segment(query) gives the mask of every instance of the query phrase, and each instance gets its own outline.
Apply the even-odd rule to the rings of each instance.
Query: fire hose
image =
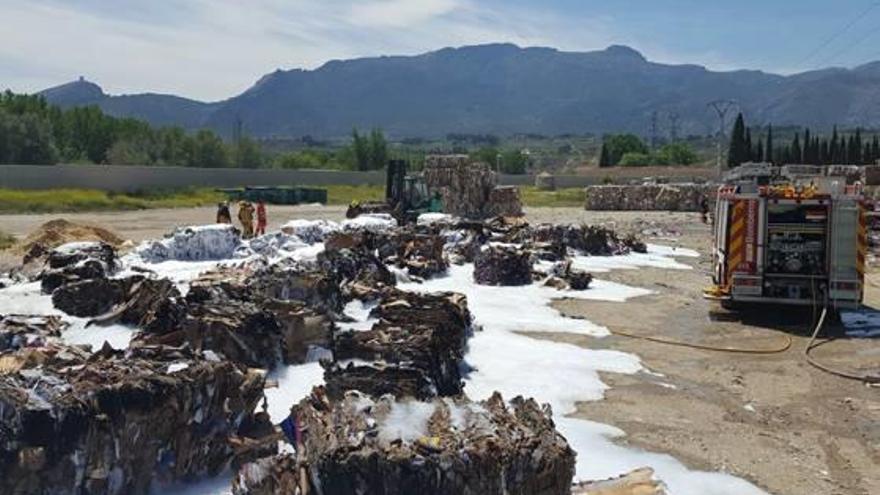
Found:
[[[880,383],[880,376],[867,374],[861,375],[832,368],[817,361],[810,355],[810,351],[816,346],[815,343],[819,333],[823,326],[829,307],[825,305],[813,332],[810,340],[804,350],[804,356],[807,362],[812,366],[820,370],[833,375],[844,378],[861,381],[868,383]]]

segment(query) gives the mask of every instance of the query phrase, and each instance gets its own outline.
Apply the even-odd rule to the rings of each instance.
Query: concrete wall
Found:
[[[174,167],[75,165],[38,166],[34,165],[0,165],[0,188],[26,189],[82,188],[112,191],[127,191],[156,188],[203,187],[234,187],[268,185],[384,185],[384,172],[331,171],[327,170],[217,169]],[[650,175],[660,175],[657,170],[619,167],[611,170],[589,169],[578,175],[555,175],[556,188],[577,188],[602,184],[612,177],[616,183],[626,183]],[[662,175],[668,177],[669,182],[685,182],[705,176],[703,169],[666,169]],[[501,185],[534,185],[534,175],[502,175],[498,178]]]
[[[20,189],[84,188],[111,191],[128,191],[153,188],[206,187],[233,187],[265,185],[384,185],[384,172],[358,172],[318,170],[218,169],[171,167],[71,165],[38,166],[24,165],[0,165],[0,187]]]

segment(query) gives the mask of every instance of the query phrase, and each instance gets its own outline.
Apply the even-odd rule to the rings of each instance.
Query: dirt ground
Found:
[[[791,339],[791,348],[776,354],[725,353],[671,346],[619,336],[600,338],[566,334],[533,334],[533,338],[549,338],[587,347],[616,349],[638,355],[649,372],[634,375],[604,374],[602,379],[611,386],[604,401],[580,403],[577,416],[617,426],[628,433],[620,442],[647,450],[671,454],[692,468],[725,471],[745,478],[777,495],[868,495],[880,493],[880,388],[828,375],[808,365],[802,357],[813,315],[784,308],[766,308],[745,314],[725,312],[702,298],[702,291],[709,283],[709,228],[700,223],[696,213],[588,212],[573,208],[527,209],[530,221],[612,223],[620,230],[641,232],[650,228],[661,238],[646,238],[650,242],[688,247],[702,252],[701,258],[679,258],[693,270],[638,269],[598,274],[600,278],[651,289],[655,293],[622,303],[575,300],[560,300],[555,306],[566,315],[586,318],[609,329],[699,344],[765,350],[779,349]],[[210,222],[215,214],[212,208],[62,215],[0,215],[2,229],[21,237],[51,218],[98,224],[134,241],[159,237],[175,226]],[[856,371],[880,373],[880,339],[837,339],[816,349],[813,355],[826,363]],[[271,228],[294,218],[343,218],[343,207],[274,207],[269,210]],[[867,279],[866,306],[880,309],[880,270],[872,269]]]

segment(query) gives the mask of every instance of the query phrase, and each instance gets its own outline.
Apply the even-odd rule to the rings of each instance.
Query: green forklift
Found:
[[[363,202],[356,200],[352,201],[346,213],[346,218],[353,218],[366,213],[386,213],[391,215],[401,224],[414,223],[422,213],[437,212],[443,212],[442,200],[438,191],[430,192],[421,174],[408,174],[409,164],[406,160],[389,160],[386,169],[386,180],[385,201],[377,202]]]

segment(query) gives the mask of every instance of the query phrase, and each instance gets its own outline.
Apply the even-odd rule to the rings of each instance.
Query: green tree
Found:
[[[57,159],[57,152],[52,141],[51,126],[47,120],[36,114],[23,113],[18,115],[9,113],[0,108],[0,163],[35,164],[54,164]]]
[[[799,134],[795,133],[790,149],[790,160],[794,163],[804,163],[802,156],[802,151],[801,147]]]
[[[631,152],[626,152],[621,158],[618,163],[618,165],[625,166],[647,166],[653,164],[653,157],[649,153]]]
[[[352,149],[357,170],[362,171],[366,171],[370,169],[371,151],[371,146],[368,138],[360,135],[355,128],[352,132]]]
[[[248,168],[252,169],[259,168],[263,165],[264,159],[260,146],[253,140],[246,137],[241,137],[235,144],[233,150],[234,163],[237,168]]]
[[[774,160],[775,151],[774,148],[772,128],[772,124],[768,126],[768,130],[766,139],[765,150],[765,154],[764,161],[770,163],[775,163]]]
[[[206,130],[200,130],[195,135],[192,141],[189,166],[198,167],[219,168],[228,167],[230,162],[226,147],[223,142],[217,135],[210,131]]]
[[[698,157],[691,147],[688,143],[679,142],[677,143],[669,143],[660,148],[655,155],[653,163],[660,165],[690,165],[698,161]]]
[[[607,148],[609,160],[608,163],[613,166],[619,164],[622,158],[626,153],[649,154],[649,149],[640,138],[632,134],[607,135],[604,140],[604,144]]]
[[[371,131],[369,142],[369,165],[370,163],[369,169],[374,170],[380,170],[385,168],[389,158],[388,145],[383,132],[379,129],[375,129]]]
[[[610,162],[610,158],[609,153],[607,147],[604,142],[601,147],[600,155],[599,160],[599,164],[598,162],[599,167],[603,168],[613,166]]]
[[[739,113],[736,119],[731,136],[728,153],[728,168],[736,167],[748,160],[748,149],[746,143],[746,130],[743,115]]]

